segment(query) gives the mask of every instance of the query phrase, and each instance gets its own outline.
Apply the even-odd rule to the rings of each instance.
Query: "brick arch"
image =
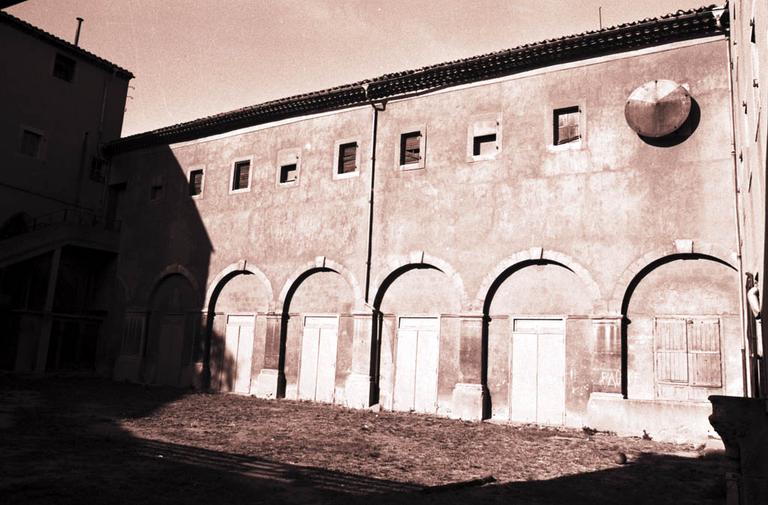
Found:
[[[501,276],[509,269],[526,262],[543,262],[562,266],[571,271],[582,281],[589,291],[592,301],[593,307],[598,307],[602,302],[601,290],[587,269],[568,255],[554,250],[546,250],[540,247],[536,247],[520,251],[501,261],[495,267],[484,279],[472,303],[471,309],[477,311],[483,310],[486,300],[494,283]]]
[[[322,271],[332,271],[342,276],[352,289],[354,294],[354,307],[361,310],[363,306],[363,300],[362,291],[358,282],[350,270],[341,264],[329,259],[324,256],[317,256],[314,261],[308,262],[297,268],[288,278],[285,282],[279,296],[277,303],[281,310],[285,309],[284,304],[291,290],[299,279],[303,279],[309,272]]]
[[[462,279],[458,272],[447,261],[431,255],[423,251],[414,251],[407,255],[395,256],[390,257],[381,272],[376,278],[373,284],[374,288],[374,305],[382,296],[381,291],[385,284],[395,272],[409,266],[430,266],[442,272],[448,276],[454,287],[460,295],[460,300],[462,309],[466,309],[469,305],[469,299]]]
[[[210,305],[216,292],[225,283],[234,275],[240,273],[248,273],[253,275],[267,290],[270,302],[270,310],[274,310],[274,295],[271,283],[265,274],[257,267],[244,259],[229,265],[219,272],[213,280],[209,284],[204,303],[204,310],[211,310]]]
[[[678,239],[670,242],[667,246],[661,247],[642,255],[626,268],[614,286],[608,305],[609,312],[618,314],[622,313],[622,308],[627,290],[636,277],[652,265],[666,258],[672,259],[677,258],[683,259],[702,258],[714,260],[736,270],[737,258],[736,253],[719,245],[706,242],[695,242],[691,240]]]
[[[150,303],[161,282],[167,277],[174,275],[181,275],[189,282],[193,290],[196,300],[201,300],[201,291],[198,283],[191,271],[182,265],[178,264],[172,264],[165,267],[159,274],[155,276],[151,284],[151,288],[147,297],[144,301],[147,307]]]

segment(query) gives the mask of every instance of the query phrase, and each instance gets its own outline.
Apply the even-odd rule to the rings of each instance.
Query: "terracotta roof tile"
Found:
[[[206,117],[119,139],[106,147],[111,154],[152,146],[183,141],[288,118],[365,104],[371,101],[378,101],[508,75],[546,66],[678,41],[727,33],[727,15],[721,16],[726,25],[720,23],[722,7],[711,5],[611,27],[523,45],[514,48],[410,70],[386,74],[375,78],[314,92],[293,96]]]

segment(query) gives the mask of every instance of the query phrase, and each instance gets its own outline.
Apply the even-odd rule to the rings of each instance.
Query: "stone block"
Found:
[[[588,427],[602,431],[611,431],[623,436],[643,436],[645,431],[653,440],[680,443],[704,443],[714,432],[707,421],[711,410],[709,403],[680,402],[657,400],[644,400],[624,399],[620,394],[604,393],[592,393],[589,398],[585,423]]]
[[[273,399],[277,398],[279,379],[279,374],[278,370],[272,369],[262,369],[254,380],[251,385],[251,394],[259,398],[269,399]]]
[[[451,413],[451,418],[473,421],[482,421],[484,400],[484,389],[481,384],[457,383],[453,390],[452,401],[453,407]]]
[[[345,405],[350,408],[366,408],[370,406],[371,376],[357,373],[350,373],[346,380],[345,387],[346,402]]]

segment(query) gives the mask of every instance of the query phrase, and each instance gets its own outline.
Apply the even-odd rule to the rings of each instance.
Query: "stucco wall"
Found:
[[[113,159],[113,183],[127,183],[119,274],[128,284],[129,303],[141,306],[158,273],[170,265],[183,265],[203,293],[211,293],[224,274],[251,266],[272,292],[268,310],[257,329],[266,335],[253,341],[265,361],[251,390],[262,391],[281,367],[288,396],[295,394],[301,359],[302,313],[340,313],[336,382],[337,394],[362,407],[368,399],[352,399],[351,389],[374,383],[373,399],[392,409],[399,315],[440,315],[436,412],[464,417],[464,409],[484,409],[489,416],[509,416],[511,316],[564,316],[564,423],[581,424],[592,392],[621,393],[621,321],[629,287],[648,264],[674,253],[691,260],[703,254],[730,264],[736,244],[728,101],[727,41],[716,38],[549,68],[475,86],[462,87],[390,103],[378,113],[371,262],[367,272],[372,108],[350,109],[171,146],[124,153]],[[633,89],[652,79],[672,79],[688,87],[701,112],[697,128],[685,142],[659,148],[641,139],[626,125],[624,103]],[[669,303],[681,313],[722,315],[729,374],[738,377],[738,320],[733,321],[738,285],[734,275],[695,269],[680,275],[718,285],[718,297],[670,287]],[[582,141],[565,147],[552,145],[553,108],[580,106]],[[468,154],[469,132],[477,119],[498,121],[496,158],[473,161]],[[400,170],[398,151],[401,134],[417,129],[426,134],[423,169]],[[340,140],[358,142],[360,172],[351,178],[334,178],[334,152]],[[286,187],[277,183],[280,154],[289,149],[298,154],[299,180]],[[230,193],[233,162],[249,158],[252,174],[250,191]],[[193,198],[187,195],[187,173],[194,168],[205,170],[203,195]],[[162,186],[162,197],[150,202],[151,185]],[[214,304],[199,309],[220,312]]]

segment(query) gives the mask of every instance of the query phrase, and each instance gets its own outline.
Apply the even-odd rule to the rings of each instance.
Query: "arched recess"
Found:
[[[461,314],[466,305],[467,299],[462,280],[448,263],[420,252],[390,262],[391,270],[374,284],[377,288],[374,299],[372,366],[374,401],[391,410],[412,410],[428,413],[449,413],[454,387],[459,381],[459,365]]]
[[[182,387],[189,386],[192,381],[192,350],[199,320],[200,295],[188,276],[178,271],[170,271],[159,277],[159,281],[154,286],[148,299],[148,323],[147,338],[143,348],[144,364],[144,380],[153,383]]]
[[[414,251],[406,256],[395,256],[390,258],[375,279],[373,284],[375,296],[373,305],[377,310],[380,308],[381,300],[389,285],[400,275],[404,272],[416,268],[430,268],[438,270],[443,273],[449,278],[454,290],[459,293],[461,306],[465,308],[469,306],[469,301],[462,278],[454,268],[446,261],[422,251]]]
[[[146,303],[147,306],[154,296],[160,286],[162,281],[168,276],[177,275],[183,276],[188,282],[194,293],[195,300],[196,300],[200,300],[201,296],[200,297],[201,290],[199,284],[190,270],[179,264],[171,264],[166,267],[158,274],[154,277],[150,285],[151,287]],[[198,309],[201,303],[198,301]]]
[[[282,308],[278,368],[283,378],[286,398],[345,404],[345,381],[351,372],[352,347],[355,336],[354,314],[360,312],[361,294],[358,283],[349,270],[339,263],[320,257],[314,262],[306,264],[290,276],[281,293],[279,300]]]
[[[601,300],[599,288],[585,269],[566,255],[534,249],[516,254],[499,264],[485,280],[475,303],[483,308],[483,382],[487,387],[491,400],[490,411],[491,417],[522,422],[562,425],[568,423],[567,413],[585,410],[589,392],[581,385],[589,383],[591,371],[584,356],[590,356],[591,326],[589,317]]]
[[[649,261],[639,269],[636,262],[627,271],[634,272],[621,297],[621,393],[628,399],[676,401],[684,403],[705,402],[710,394],[741,394],[742,376],[738,270],[722,257],[696,252],[677,252]]]
[[[207,311],[205,339],[195,347],[195,359],[203,362],[203,383],[215,390],[245,394],[250,393],[252,378],[263,368],[265,343],[267,331],[267,313],[273,308],[273,293],[271,284],[263,272],[251,263],[242,260],[226,267],[214,278],[208,289],[204,305]]]
[[[472,303],[473,308],[483,308],[483,312],[488,314],[486,304],[492,300],[495,290],[506,277],[516,270],[525,266],[539,263],[559,265],[575,274],[581,280],[588,297],[595,303],[599,303],[602,299],[600,289],[588,270],[568,255],[558,252],[537,247],[517,252],[511,256],[499,262],[496,266],[484,279]]]

